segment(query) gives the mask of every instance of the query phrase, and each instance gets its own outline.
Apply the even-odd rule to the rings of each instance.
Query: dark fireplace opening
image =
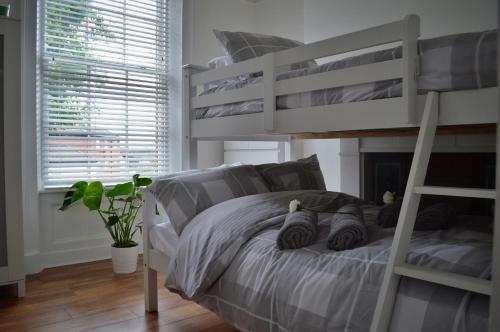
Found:
[[[424,185],[455,187],[480,188],[495,189],[495,153],[432,153]],[[382,196],[387,191],[395,192],[397,197],[403,197],[412,161],[413,153],[364,153],[362,159],[362,197],[367,200],[372,201],[378,204],[383,204]],[[493,212],[493,200],[469,198],[440,196],[423,195],[421,201],[421,208],[439,202],[447,202],[453,205],[459,214],[491,216]]]

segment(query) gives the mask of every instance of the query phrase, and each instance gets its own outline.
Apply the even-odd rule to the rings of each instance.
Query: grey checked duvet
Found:
[[[168,288],[207,307],[243,331],[368,331],[392,241],[392,231],[380,229],[373,221],[378,209],[349,195],[320,191],[294,191],[267,193],[237,198],[216,205],[200,213],[186,227],[181,236],[177,254],[172,260],[166,282]],[[391,331],[487,331],[487,297],[451,288],[404,278],[399,289]],[[276,246],[276,237],[292,199],[298,199],[306,206],[321,206],[330,212],[347,203],[361,204],[369,229],[369,244],[353,250],[338,252],[325,249],[329,227],[325,220],[330,214],[320,214],[319,238],[314,245],[302,249],[280,251]],[[458,227],[447,231],[427,232],[415,232],[408,256],[409,263],[490,279],[491,237],[487,234]]]
[[[496,39],[497,31],[491,31],[457,34],[419,41],[420,71],[418,79],[418,87],[420,94],[429,91],[446,91],[485,88],[497,85],[496,70]],[[333,104],[397,97],[401,97],[401,79],[395,79],[343,87],[331,88],[302,93],[280,96],[276,100],[276,109],[281,110],[303,108]],[[401,46],[390,49],[372,52],[328,63],[307,69],[299,69],[278,74],[276,79],[280,80],[378,62],[401,58]],[[205,108],[195,109],[195,115],[197,119],[263,112],[263,100],[259,99],[250,101],[222,105]],[[247,76],[243,79],[227,80],[222,84],[208,89],[201,94],[207,94],[239,88],[262,81],[262,77]]]

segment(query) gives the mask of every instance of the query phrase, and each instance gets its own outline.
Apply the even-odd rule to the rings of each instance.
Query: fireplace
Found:
[[[430,160],[425,185],[456,187],[482,188],[495,189],[495,153],[433,153]],[[413,153],[362,153],[361,196],[365,199],[382,205],[382,196],[386,190],[396,193],[397,198],[403,196],[411,165]],[[447,202],[453,205],[460,214],[492,215],[492,207],[493,201],[483,199],[422,195],[421,205],[425,206],[438,202]]]

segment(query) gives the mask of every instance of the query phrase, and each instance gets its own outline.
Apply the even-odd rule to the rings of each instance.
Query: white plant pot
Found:
[[[118,274],[122,274],[131,273],[135,272],[137,268],[138,252],[138,245],[126,248],[118,248],[113,246],[111,247],[112,253],[112,259],[113,271]]]

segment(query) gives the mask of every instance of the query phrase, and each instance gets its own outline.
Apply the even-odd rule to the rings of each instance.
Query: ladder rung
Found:
[[[452,196],[465,197],[495,199],[496,197],[496,190],[492,189],[487,189],[465,188],[449,187],[427,186],[419,186],[414,188],[414,192],[418,194],[426,194],[435,195]]]
[[[404,265],[394,267],[394,272],[399,275],[413,278],[431,282],[443,285],[457,288],[487,295],[491,295],[492,291],[491,281],[483,279],[458,274],[429,268],[425,267],[407,264],[402,264]]]

